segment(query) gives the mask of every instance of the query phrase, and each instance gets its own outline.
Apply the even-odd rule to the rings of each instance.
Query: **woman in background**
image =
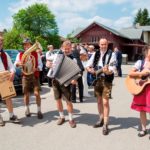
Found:
[[[83,73],[82,79],[83,77],[83,83],[84,87],[83,96],[86,97],[91,97],[91,96],[88,92],[87,76],[87,71],[86,68]],[[88,60],[88,54],[84,48],[83,47],[79,48],[81,49],[80,52],[80,58],[85,69],[86,66],[86,64]]]

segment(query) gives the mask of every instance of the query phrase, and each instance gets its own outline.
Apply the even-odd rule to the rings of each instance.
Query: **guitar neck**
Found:
[[[99,75],[102,73],[103,73],[103,69],[102,68],[100,69],[95,72],[97,77]]]

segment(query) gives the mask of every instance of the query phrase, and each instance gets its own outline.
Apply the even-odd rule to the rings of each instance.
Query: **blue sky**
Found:
[[[79,27],[83,27],[87,26],[94,21],[96,21],[105,25],[119,30],[121,28],[128,27],[132,25],[133,21],[133,19],[139,8],[147,8],[149,11],[149,15],[150,13],[150,0],[97,0],[0,0],[1,5],[0,6],[0,30],[3,30],[4,28],[9,29],[12,27],[12,16],[13,14],[18,12],[19,9],[25,8],[35,3],[43,3],[47,4],[49,8],[53,13],[56,17],[56,21],[58,25],[60,35],[65,36],[73,30]]]

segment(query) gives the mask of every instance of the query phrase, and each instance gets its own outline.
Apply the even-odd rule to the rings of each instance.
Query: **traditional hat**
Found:
[[[25,38],[23,41],[23,44],[28,43],[32,44],[31,40],[29,38]]]

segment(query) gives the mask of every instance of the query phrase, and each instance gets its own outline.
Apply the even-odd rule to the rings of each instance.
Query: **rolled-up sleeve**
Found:
[[[95,56],[95,52],[88,61],[86,65],[86,69],[88,67],[92,67],[93,65],[94,58]]]
[[[11,60],[10,56],[6,53],[7,57],[8,67],[8,71],[12,72],[16,72],[16,71],[15,67],[12,61]]]
[[[42,60],[39,54],[38,55],[38,68],[41,72],[42,71],[43,65]]]
[[[18,53],[16,57],[16,59],[14,63],[14,64],[16,68],[16,64],[20,62],[20,58],[19,60],[20,56],[20,53]]]
[[[117,62],[116,55],[113,51],[109,64],[109,70],[110,70],[114,72],[116,71],[116,64]]]

